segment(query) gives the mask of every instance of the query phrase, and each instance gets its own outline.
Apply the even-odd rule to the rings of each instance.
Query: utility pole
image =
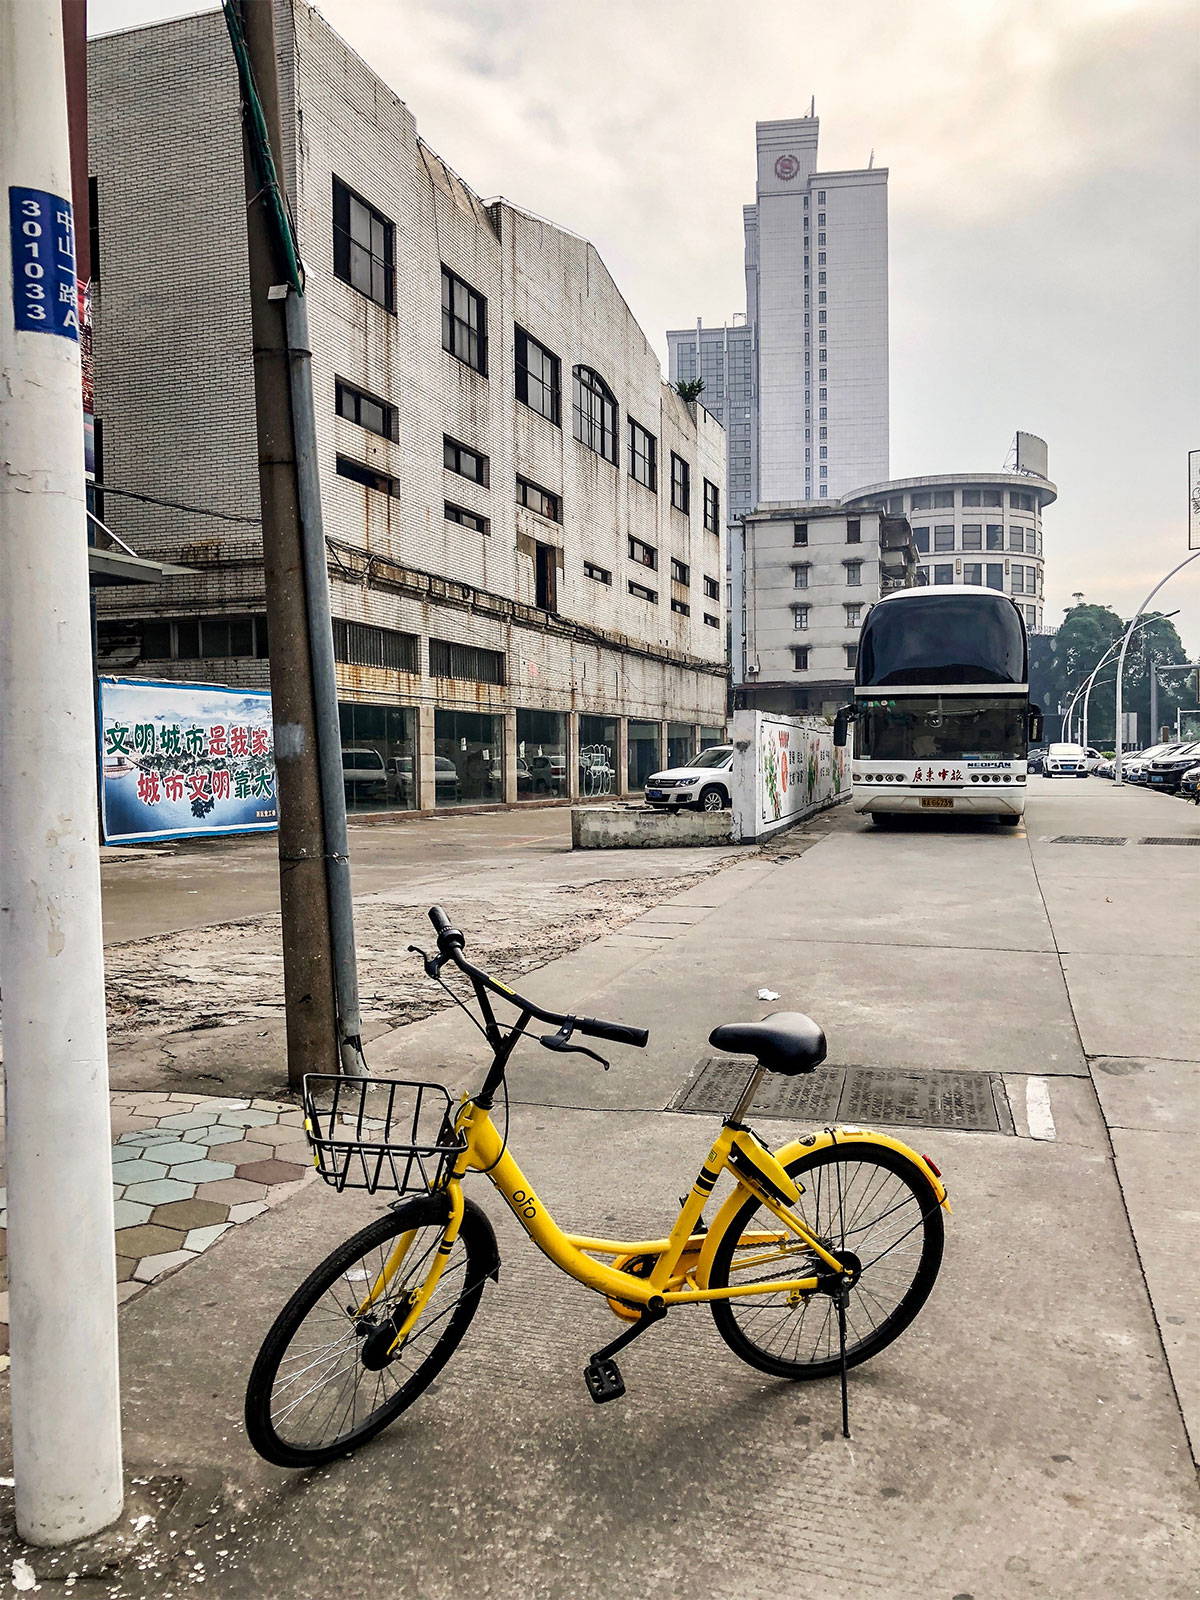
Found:
[[[100,900],[81,383],[62,20],[58,0],[0,0],[0,168],[5,173],[8,238],[0,249],[0,804],[0,982],[3,988],[6,1091],[12,1426],[17,1528],[27,1542],[50,1546],[93,1534],[117,1519],[123,1505],[107,1057]]]
[[[336,753],[336,789],[333,793],[330,730],[326,726],[322,751],[322,711],[337,720],[325,563],[310,416],[297,416],[294,321],[296,264],[283,259],[278,218],[271,209],[282,198],[263,184],[261,150],[243,79],[244,148],[249,266],[270,667],[280,804],[279,856],[289,1083],[296,1085],[307,1071],[335,1072],[340,1061],[350,1070],[362,1071],[340,751]],[[266,0],[245,0],[229,20],[236,47],[242,44],[276,171],[282,144],[273,8]],[[305,546],[305,505],[319,545],[316,555]],[[320,682],[313,668],[323,664],[326,670]],[[351,997],[339,1008],[339,990]],[[340,940],[333,919],[340,913]]]

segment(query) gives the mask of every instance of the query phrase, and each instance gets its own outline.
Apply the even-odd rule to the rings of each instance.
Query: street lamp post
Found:
[[[1114,783],[1119,787],[1122,783],[1122,747],[1123,671],[1126,652],[1134,629],[1149,603],[1164,585],[1184,567],[1200,556],[1200,550],[1195,550],[1168,572],[1148,594],[1129,625],[1122,640],[1117,669],[1115,713],[1116,727],[1116,743],[1114,767]]]
[[[1101,667],[1110,659],[1117,646],[1115,640],[1088,680],[1083,692],[1082,725],[1082,742],[1086,749],[1088,741],[1088,722],[1090,695],[1095,679]],[[1137,625],[1139,629],[1156,620],[1168,620],[1178,614],[1178,610],[1165,615],[1158,613],[1143,617]],[[1119,743],[1119,725],[1116,736]]]
[[[1072,697],[1063,720],[1063,731],[1068,741],[1070,740],[1071,727],[1076,707],[1083,697],[1082,728],[1082,743],[1086,746],[1088,701],[1093,684],[1100,671],[1111,659],[1119,644],[1115,640],[1102,656],[1089,676]],[[1137,624],[1139,628],[1155,620],[1167,620],[1156,613],[1151,617],[1147,617]],[[1167,615],[1173,616],[1179,613],[1174,612]]]

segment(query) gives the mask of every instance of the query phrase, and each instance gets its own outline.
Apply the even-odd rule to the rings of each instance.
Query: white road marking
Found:
[[[1055,1141],[1056,1133],[1051,1107],[1048,1083],[1045,1078],[1031,1076],[1027,1079],[1026,1094],[1026,1110],[1029,1135],[1032,1139],[1044,1141]]]

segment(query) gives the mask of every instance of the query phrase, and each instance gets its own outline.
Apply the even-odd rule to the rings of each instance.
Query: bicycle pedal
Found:
[[[626,1393],[625,1385],[619,1369],[615,1361],[610,1358],[590,1361],[584,1369],[585,1382],[591,1398],[595,1403],[603,1403],[620,1398]]]

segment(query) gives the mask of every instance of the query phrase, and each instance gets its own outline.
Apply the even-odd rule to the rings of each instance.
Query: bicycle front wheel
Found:
[[[478,1306],[486,1278],[497,1266],[494,1236],[484,1213],[467,1200],[461,1227],[430,1298],[398,1351],[387,1351],[435,1261],[446,1232],[447,1204],[445,1196],[423,1196],[393,1208],[339,1246],[296,1290],[268,1332],[249,1377],[245,1405],[245,1426],[250,1443],[267,1461],[283,1467],[310,1468],[345,1454],[375,1435],[416,1400],[440,1372],[463,1337]],[[392,1277],[367,1306],[363,1306],[399,1246]]]
[[[882,1145],[849,1142],[810,1152],[787,1163],[787,1171],[804,1189],[791,1212],[831,1254],[853,1257],[857,1270],[846,1309],[846,1366],[858,1365],[884,1349],[912,1322],[931,1291],[940,1266],[944,1239],[942,1210],[926,1176],[910,1159]],[[808,1293],[783,1290],[712,1302],[713,1316],[722,1338],[743,1361],[775,1376],[801,1380],[835,1376],[841,1367],[837,1302],[831,1293],[823,1289]],[[709,1287],[746,1286],[805,1277],[826,1269],[820,1259],[758,1201],[750,1197],[733,1218],[714,1254]]]

